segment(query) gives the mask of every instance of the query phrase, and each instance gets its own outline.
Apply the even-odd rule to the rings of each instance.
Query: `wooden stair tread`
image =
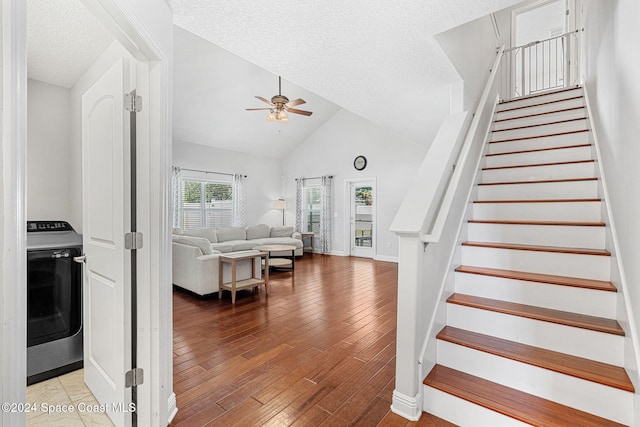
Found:
[[[587,198],[585,199],[518,199],[496,200],[476,200],[472,203],[534,203],[573,203],[580,202],[578,203],[587,202],[601,202],[601,198]]]
[[[455,396],[494,411],[531,425],[548,427],[563,426],[602,427],[620,427],[624,425],[535,396],[480,378],[440,365],[436,365],[427,376],[424,381],[425,385]]]
[[[537,107],[547,105],[553,104],[561,102],[570,101],[584,98],[585,97],[581,95],[579,96],[578,96],[556,100],[534,104],[527,105],[519,107],[497,111],[497,114],[508,112],[515,111],[527,108]]]
[[[446,326],[436,335],[438,339],[466,347],[552,371],[634,393],[635,390],[624,368],[571,355],[507,340],[457,328]]]
[[[578,130],[561,132],[531,136],[512,138],[501,140],[491,141],[488,143],[492,144],[510,142],[542,138],[560,136],[569,135],[579,133],[588,132],[588,129],[581,129],[583,130]]]
[[[468,241],[461,244],[464,246],[469,246],[491,248],[515,250],[523,250],[541,252],[546,252],[563,253],[584,255],[611,256],[610,252],[603,250],[591,249],[569,248],[546,246],[499,243],[487,242],[478,242]]]
[[[583,288],[604,291],[617,292],[617,290],[611,282],[589,279],[576,278],[572,277],[543,274],[518,271],[468,266],[462,265],[456,268],[456,272],[519,280],[557,285]]]
[[[539,97],[551,95],[570,91],[577,90],[583,88],[580,86],[576,86],[569,88],[565,88],[558,90],[547,91],[542,93],[514,98],[508,100],[500,101],[499,104],[502,105],[510,103]]]
[[[582,109],[586,108],[583,106],[579,106],[581,107],[575,107],[557,110],[546,112],[538,113],[527,115],[509,118],[494,120],[493,123],[504,122],[504,121],[515,120],[526,118],[535,117],[539,116],[552,114],[564,112]]]
[[[605,226],[605,222],[579,221],[553,221],[547,220],[543,221],[523,220],[469,220],[468,223],[489,224],[496,224],[519,225],[537,225],[560,226],[592,226],[601,227]]]
[[[595,163],[595,160],[592,159],[588,160],[567,161],[561,162],[553,162],[533,164],[517,165],[504,166],[492,167],[485,167],[481,169],[484,171],[505,169],[524,168],[533,167],[556,166],[574,164],[591,163]]]
[[[454,293],[447,299],[447,303],[456,304],[511,315],[542,321],[585,329],[600,332],[623,336],[626,334],[616,320],[574,313],[551,309],[510,302]]]
[[[480,186],[509,185],[520,184],[532,184],[549,183],[572,182],[592,181],[596,181],[599,179],[596,177],[589,177],[587,178],[576,178],[554,179],[543,180],[521,181],[506,181],[502,182],[482,183],[477,184]]]
[[[582,148],[591,146],[591,144],[581,144],[562,146],[554,147],[550,147],[535,149],[515,151],[512,152],[496,153],[485,154],[485,157],[490,157],[506,155],[519,154],[523,154],[544,151],[558,150],[565,149]]]
[[[580,118],[575,118],[557,121],[537,124],[533,124],[529,125],[516,127],[512,128],[499,129],[490,131],[493,132],[491,133],[510,131],[514,130],[518,130],[543,126],[547,126],[552,125],[566,123],[588,119],[585,117],[578,117]]]

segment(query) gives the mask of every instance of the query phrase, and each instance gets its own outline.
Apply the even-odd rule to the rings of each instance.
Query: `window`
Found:
[[[233,188],[232,183],[220,181],[212,181],[189,179],[182,180],[182,217],[183,221],[182,228],[187,229],[214,228],[231,226],[233,222]]]
[[[319,234],[320,230],[321,194],[321,186],[306,186],[304,189],[304,228],[305,232],[311,232],[315,234]]]

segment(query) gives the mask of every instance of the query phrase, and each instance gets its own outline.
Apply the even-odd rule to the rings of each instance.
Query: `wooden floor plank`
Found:
[[[394,387],[396,310],[397,304],[397,264],[357,258],[315,255],[296,260],[295,273],[277,272],[272,274],[268,297],[263,290],[255,294],[249,291],[240,292],[235,306],[231,304],[230,297],[201,299],[178,288],[174,289],[174,389],[179,410],[171,426],[188,426],[257,425],[261,424],[315,426],[327,421],[349,398],[359,403],[348,415],[352,423],[390,425],[399,418],[407,425],[418,425],[390,413],[389,408]],[[436,419],[424,413],[424,419]]]

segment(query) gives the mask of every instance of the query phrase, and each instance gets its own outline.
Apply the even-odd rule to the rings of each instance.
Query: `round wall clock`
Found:
[[[366,169],[365,168],[367,164],[367,160],[365,156],[360,155],[355,158],[353,165],[354,164],[355,169],[360,171],[364,169]]]

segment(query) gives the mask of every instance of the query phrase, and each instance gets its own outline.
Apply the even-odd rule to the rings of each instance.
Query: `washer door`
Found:
[[[27,343],[28,347],[74,335],[80,330],[82,317],[81,296],[81,266],[73,261],[73,257],[81,255],[81,250],[77,248],[64,248],[32,251],[28,251],[27,256]]]

